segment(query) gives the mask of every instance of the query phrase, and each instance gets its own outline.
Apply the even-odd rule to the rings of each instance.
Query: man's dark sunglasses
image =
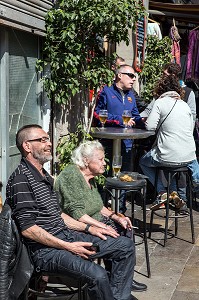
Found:
[[[121,72],[121,74],[123,74],[127,75],[132,79],[136,77],[136,75],[132,73],[127,73]]]
[[[48,137],[42,137],[40,138],[28,140],[26,141],[29,142],[38,142],[45,143],[50,141],[50,138]]]

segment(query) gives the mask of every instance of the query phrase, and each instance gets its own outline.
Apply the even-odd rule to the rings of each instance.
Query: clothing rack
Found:
[[[197,26],[190,31],[190,32],[195,30],[199,28],[199,25]]]
[[[148,18],[148,20],[154,23],[157,23],[159,25],[161,24],[156,21],[152,19]]]

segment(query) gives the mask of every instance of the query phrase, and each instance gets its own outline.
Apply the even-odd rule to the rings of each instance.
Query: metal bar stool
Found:
[[[143,240],[145,247],[145,253],[147,268],[147,274],[150,279],[151,275],[149,257],[147,238],[147,234],[146,213],[146,183],[147,185],[146,179],[142,178],[142,177],[141,173],[139,178],[139,173],[138,176],[137,180],[129,182],[125,182],[120,180],[117,178],[112,178],[110,177],[106,178],[105,187],[106,193],[107,191],[107,195],[111,195],[112,200],[115,202],[115,211],[116,215],[118,213],[119,199],[120,199],[119,194],[120,191],[124,189],[125,193],[130,193],[131,197],[131,208],[132,206],[131,213],[132,223],[133,225],[134,217],[134,204],[133,193],[140,192],[141,190],[142,198],[141,196],[142,201],[143,217],[143,233],[136,235],[140,235],[143,239]]]
[[[167,201],[165,204],[165,209],[166,211],[164,215],[160,214],[160,209],[155,210],[151,210],[150,226],[149,231],[149,238],[151,238],[152,227],[153,223],[153,219],[154,215],[156,215],[160,217],[165,218],[164,239],[164,243],[163,246],[165,246],[167,241],[168,233],[168,224],[169,218],[174,218],[175,220],[175,232],[174,236],[176,237],[178,233],[178,219],[181,218],[188,217],[185,215],[179,215],[179,209],[175,208],[170,208],[169,203],[169,196],[171,192],[170,189],[171,181],[175,178],[177,184],[177,182],[180,175],[180,174],[184,173],[186,177],[187,199],[189,204],[190,216],[190,221],[192,240],[193,245],[195,242],[195,238],[193,220],[192,201],[193,203],[192,181],[192,177],[190,169],[186,166],[170,166],[168,167],[166,166],[156,167],[155,188],[157,187],[157,182],[159,174],[160,171],[167,172],[168,176],[168,178],[166,178],[167,182]],[[175,213],[174,215],[170,215],[170,209],[172,209]]]

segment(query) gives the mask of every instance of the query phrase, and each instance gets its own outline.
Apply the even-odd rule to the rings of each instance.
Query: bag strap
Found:
[[[156,136],[157,134],[158,133],[160,128],[164,122],[170,114],[172,111],[177,102],[177,99],[169,112],[161,123],[159,127],[158,127],[156,131]]]

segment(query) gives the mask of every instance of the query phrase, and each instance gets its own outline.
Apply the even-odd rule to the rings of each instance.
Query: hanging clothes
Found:
[[[186,76],[186,80],[191,81],[193,81],[199,83],[199,31],[197,30],[191,30],[189,34],[189,45],[187,57],[187,65]]]
[[[172,48],[171,52],[172,54],[172,58],[171,62],[176,63],[181,66],[180,57],[180,40],[181,38],[178,32],[177,26],[173,25],[170,30],[170,36],[172,40]]]
[[[162,37],[162,34],[158,23],[148,23],[147,28],[147,33],[148,35],[157,36],[159,40],[160,39],[161,41]]]

